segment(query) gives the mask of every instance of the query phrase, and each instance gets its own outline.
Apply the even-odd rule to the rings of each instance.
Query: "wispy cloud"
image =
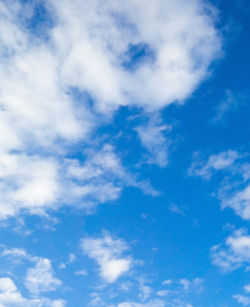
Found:
[[[227,169],[233,165],[235,161],[241,157],[239,153],[237,151],[231,150],[227,150],[227,151],[217,154],[209,156],[208,160],[204,162],[205,161],[200,160],[199,153],[195,153],[194,155],[192,164],[188,170],[188,174],[202,177],[205,179],[209,179],[212,175],[214,172],[222,170]]]

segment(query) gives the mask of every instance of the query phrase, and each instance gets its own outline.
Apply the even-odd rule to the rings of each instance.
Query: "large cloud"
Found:
[[[9,0],[7,6],[4,0],[0,2],[1,27],[0,42],[0,161],[1,218],[14,216],[24,209],[27,212],[43,214],[49,208],[56,209],[60,204],[71,203],[71,193],[65,194],[65,181],[69,187],[74,186],[75,180],[65,176],[65,158],[71,151],[79,152],[79,142],[86,141],[94,135],[93,131],[121,105],[142,107],[148,111],[156,110],[175,102],[181,102],[186,99],[206,76],[211,62],[218,54],[220,47],[220,39],[215,27],[216,12],[201,1],[196,0],[160,1],[148,2],[132,0],[126,1],[88,1],[70,0],[56,1],[52,0],[28,2]],[[99,180],[96,185],[92,176],[91,183],[79,189],[82,199],[87,202],[85,196],[92,188],[91,197],[95,199],[94,203],[103,202],[117,198],[123,185],[115,186],[113,181],[107,182],[109,194],[99,198],[105,191],[99,191]],[[167,157],[164,152],[155,158],[158,165],[166,165]],[[44,18],[36,19],[37,10],[42,8],[45,12]],[[145,137],[143,142],[148,149],[153,151]],[[159,126],[155,134],[162,133]],[[126,174],[123,179],[128,183]],[[132,185],[141,186],[133,181]]]

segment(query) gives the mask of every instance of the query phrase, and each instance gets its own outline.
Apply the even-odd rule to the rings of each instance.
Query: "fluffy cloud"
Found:
[[[236,231],[230,236],[225,240],[225,245],[217,245],[211,248],[211,253],[213,264],[221,268],[224,272],[228,272],[236,269],[241,266],[250,262],[250,237],[245,229],[241,229]]]
[[[148,111],[156,110],[175,102],[182,103],[195,89],[206,76],[211,62],[218,55],[220,48],[220,39],[215,27],[216,13],[214,9],[197,0],[155,1],[146,4],[142,1],[98,1],[63,0],[59,2],[54,0],[27,2],[11,0],[7,4],[0,2],[1,23],[0,46],[0,131],[0,162],[0,196],[1,220],[21,213],[44,214],[49,209],[57,209],[60,203],[71,204],[75,200],[74,195],[82,199],[79,203],[95,204],[115,199],[119,196],[122,186],[114,184],[115,180],[102,182],[97,175],[97,183],[92,175],[89,183],[85,183],[80,186],[70,176],[65,179],[65,156],[69,160],[72,152],[79,152],[79,144],[94,138],[94,131],[105,120],[110,120],[113,111],[118,109],[121,105],[142,107]],[[165,165],[167,161],[166,147],[163,134],[164,126],[152,125],[147,128],[151,133],[151,137],[143,135],[143,130],[139,129],[142,142],[153,156],[157,164]],[[31,23],[39,5],[46,11],[46,18],[35,25]],[[98,171],[109,172],[112,166],[106,168],[99,163]],[[65,194],[65,184],[72,189],[72,193]],[[77,165],[81,162],[72,159],[68,164]],[[84,176],[81,166],[80,173],[71,176]],[[142,188],[142,184],[131,184]]]
[[[107,233],[106,232],[102,238],[86,238],[82,239],[81,243],[81,247],[84,253],[97,262],[100,268],[100,275],[106,282],[110,283],[114,282],[122,275],[130,270],[132,266],[133,262],[132,258],[127,256],[122,256],[123,252],[125,252],[128,248],[125,242],[119,239],[113,239],[110,234]]]
[[[64,80],[68,86],[76,86],[81,89],[87,90],[95,99],[99,110],[105,111],[123,104],[130,104],[133,100],[136,104],[152,108],[156,108],[164,106],[177,100],[183,100],[189,95],[204,77],[208,66],[219,50],[219,38],[213,25],[215,15],[213,10],[199,1],[193,1],[187,2],[180,0],[174,2],[168,1],[158,1],[145,5],[143,1],[129,0],[126,4],[121,1],[117,2],[108,1],[104,3],[97,0],[91,2],[73,1],[64,0],[59,6],[57,1],[49,0],[49,7],[56,17],[55,26],[52,30],[52,38],[57,48],[61,50],[61,55],[64,60],[62,68],[62,73]],[[145,55],[136,60],[140,51]],[[83,11],[86,16],[81,19]]]
[[[1,253],[1,257],[6,257],[9,261],[13,263],[20,264],[27,261],[35,266],[27,268],[26,274],[24,278],[24,282],[25,286],[29,291],[33,295],[37,296],[43,292],[48,292],[56,290],[58,287],[62,285],[62,282],[54,276],[54,271],[52,267],[50,259],[30,255],[25,249],[15,248],[10,248],[10,249],[3,247],[3,251]]]
[[[21,293],[18,290],[13,280],[8,277],[2,277],[4,278],[0,278],[0,306],[3,307],[19,306],[22,307],[38,307],[42,306],[47,307],[61,307],[65,306],[65,302],[62,300],[51,300],[44,298],[34,298],[30,299],[23,297]]]

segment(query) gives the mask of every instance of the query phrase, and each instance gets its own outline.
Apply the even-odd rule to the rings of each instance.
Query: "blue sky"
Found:
[[[188,0],[125,1],[75,0],[0,0],[0,238],[0,306],[65,307],[221,307],[250,306],[250,233],[249,229],[250,209],[249,79],[250,65],[249,57],[250,5],[247,0]]]

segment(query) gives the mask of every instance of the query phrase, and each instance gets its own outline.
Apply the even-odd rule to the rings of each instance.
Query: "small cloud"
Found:
[[[217,266],[224,272],[228,272],[232,271],[245,264],[250,264],[250,237],[245,229],[240,229],[235,231],[225,240],[225,244],[213,246],[211,249],[211,255],[213,264]]]
[[[178,206],[175,204],[170,204],[169,206],[169,210],[173,213],[181,215],[183,215],[184,217],[185,213],[182,208]]]
[[[119,239],[113,239],[110,234],[106,232],[102,238],[87,238],[81,240],[81,247],[84,253],[97,262],[100,268],[100,275],[106,282],[111,283],[116,281],[120,276],[129,271],[133,263],[133,259],[129,256],[125,257],[121,255],[128,249],[127,244],[123,241]]]
[[[77,271],[73,274],[77,275],[82,276],[87,276],[88,274],[86,270],[80,270],[78,271]]]
[[[166,139],[165,135],[167,131],[171,130],[171,127],[166,125],[162,125],[157,117],[153,117],[146,125],[136,127],[136,130],[143,146],[147,149],[150,154],[150,156],[147,161],[147,163],[152,164],[156,164],[162,167],[166,166],[168,162],[168,154],[170,141]]]
[[[236,300],[237,300],[238,303],[244,306],[250,306],[250,297],[248,297],[240,295],[235,295],[232,297]]]
[[[228,90],[227,90],[225,94],[225,98],[220,102],[216,109],[216,113],[213,119],[212,118],[212,122],[217,124],[218,123],[225,119],[225,118],[230,112],[234,112],[244,103],[246,98],[242,95],[237,94],[233,94],[232,91]]]
[[[205,179],[210,179],[210,178],[215,171],[218,171],[226,169],[232,166],[236,160],[240,158],[240,154],[236,151],[232,150],[228,150],[215,155],[211,155],[206,162],[200,160],[199,157],[199,153],[195,153],[194,156],[193,161],[189,169],[188,170],[188,174],[191,176],[199,176]]]
[[[52,268],[50,260],[46,258],[37,258],[36,262],[35,267],[31,268],[28,269],[26,274],[25,281],[25,285],[28,290],[32,293],[34,294],[38,294],[42,292],[46,292],[55,291],[58,287],[62,285],[62,282],[58,279],[54,277],[54,272]]]

